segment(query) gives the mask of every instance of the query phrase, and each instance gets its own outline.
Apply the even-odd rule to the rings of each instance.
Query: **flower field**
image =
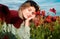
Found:
[[[55,17],[52,19],[47,19],[47,17],[44,17],[44,18],[40,16],[41,17],[39,23],[40,21],[39,25],[37,22],[36,24],[32,23],[31,24],[31,31],[30,29],[31,33],[31,38],[34,39],[60,39],[60,16],[56,16],[56,20]],[[49,15],[49,17],[50,17],[50,16]],[[42,19],[42,20],[41,21],[41,19]],[[37,27],[37,25],[38,25],[38,26]]]
[[[60,39],[60,16],[54,16],[49,15],[45,16],[45,11],[40,11],[42,12],[39,11],[37,13],[36,11],[36,16],[37,16],[33,21],[33,23],[32,21],[30,28],[31,26],[30,34],[31,32],[31,39]],[[52,9],[49,10],[54,13],[56,15],[56,11],[53,7]],[[42,14],[40,14],[41,12]]]
[[[36,17],[32,20],[30,27],[30,38],[33,39],[60,39],[60,16],[52,16],[50,14],[46,16],[45,13],[46,13],[45,10],[40,10],[34,13],[35,15],[36,13]],[[8,31],[8,24],[13,24],[16,29],[17,29],[21,26],[19,24],[22,22],[20,21],[21,19],[19,18],[16,10],[9,10],[8,7],[0,4],[0,39],[19,39],[19,38],[18,35],[15,35],[11,33],[11,29],[9,33]],[[50,9],[49,11],[54,13],[56,15],[56,11],[55,8]],[[2,28],[4,28],[3,25],[5,22],[6,24],[6,31],[4,31],[4,29]],[[16,38],[17,36],[18,38]],[[22,21],[23,21],[24,20],[22,20]],[[12,26],[11,25],[11,27],[12,27]]]

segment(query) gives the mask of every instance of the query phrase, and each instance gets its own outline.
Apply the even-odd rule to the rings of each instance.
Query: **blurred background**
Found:
[[[45,10],[46,11],[46,15],[47,15],[47,11],[48,13],[50,8],[55,8],[56,10],[56,16],[60,16],[60,0],[32,0],[34,1],[39,5],[41,10]],[[18,10],[19,6],[27,0],[0,0],[0,4],[3,4],[8,6],[10,10],[11,9]],[[50,12],[50,13],[48,14],[53,15],[55,14]]]

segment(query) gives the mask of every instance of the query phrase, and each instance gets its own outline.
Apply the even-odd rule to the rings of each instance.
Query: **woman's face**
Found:
[[[27,19],[32,16],[33,16],[34,12],[35,12],[35,8],[31,6],[29,7],[28,7],[22,10],[23,15],[25,19]]]

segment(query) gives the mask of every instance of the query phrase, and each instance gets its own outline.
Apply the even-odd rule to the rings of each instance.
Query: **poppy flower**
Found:
[[[51,19],[46,18],[46,22],[50,23],[51,21],[52,23]]]
[[[53,16],[52,19],[52,21],[56,21],[57,17],[55,16]]]
[[[50,11],[56,14],[56,12],[55,8],[50,8]]]
[[[45,20],[45,22],[49,22],[48,23],[52,22],[51,18],[53,17],[49,15],[48,15]]]
[[[40,22],[39,18],[35,18],[34,21],[35,26],[38,27],[36,26],[40,25]]]
[[[40,15],[40,9],[39,11],[35,12],[36,15]]]
[[[50,19],[53,17],[49,15],[48,14],[47,18]]]
[[[42,10],[41,13],[44,17],[45,15],[45,10]]]

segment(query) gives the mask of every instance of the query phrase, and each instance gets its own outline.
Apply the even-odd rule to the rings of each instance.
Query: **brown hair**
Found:
[[[20,16],[23,20],[22,12],[21,11],[26,8],[32,6],[36,9],[36,13],[39,9],[39,7],[36,2],[35,2],[31,0],[32,1],[27,1],[22,4],[19,8],[18,12],[19,14],[19,18]]]

